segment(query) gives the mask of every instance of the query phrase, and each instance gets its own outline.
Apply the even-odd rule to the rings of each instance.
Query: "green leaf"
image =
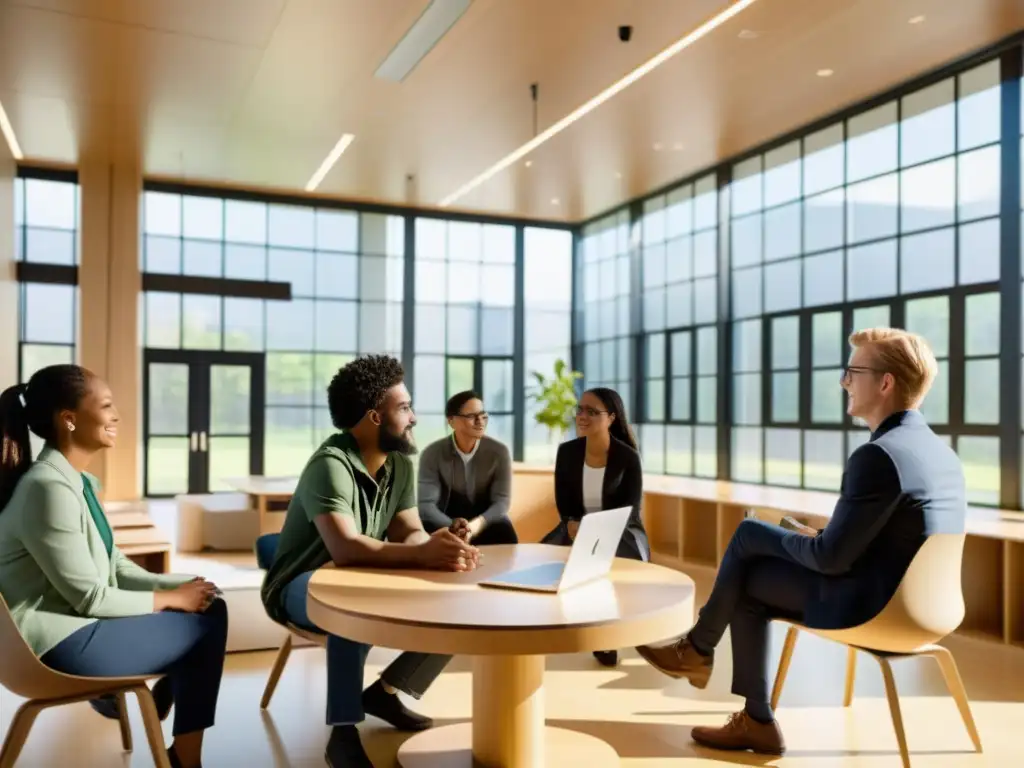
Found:
[[[527,393],[528,397],[540,407],[534,418],[536,422],[548,428],[553,433],[563,433],[569,430],[575,417],[575,409],[578,402],[575,390],[575,382],[583,377],[582,373],[571,370],[564,360],[558,358],[554,365],[554,375],[550,377],[536,371],[530,372],[537,383],[536,387]]]

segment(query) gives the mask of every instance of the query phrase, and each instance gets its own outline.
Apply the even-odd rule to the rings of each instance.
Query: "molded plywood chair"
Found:
[[[785,681],[799,629],[848,646],[844,707],[852,704],[857,650],[872,656],[880,665],[903,765],[909,768],[910,762],[899,702],[891,667],[892,660],[929,655],[938,662],[948,690],[954,699],[976,750],[981,753],[982,747],[956,663],[950,651],[936,643],[959,627],[965,614],[961,582],[961,569],[965,534],[937,534],[928,537],[913,560],[894,596],[877,616],[859,626],[838,630],[813,629],[792,622],[786,637],[771,698],[772,708],[776,707]]]
[[[14,716],[0,752],[0,768],[13,768],[37,716],[43,709],[93,699],[105,694],[116,694],[119,702],[122,743],[126,751],[131,751],[133,746],[126,705],[126,693],[133,693],[137,696],[150,747],[157,768],[170,768],[156,707],[146,680],[158,676],[90,678],[63,674],[48,668],[37,658],[20,633],[4,600],[0,595],[0,684],[16,695],[26,699]]]
[[[288,632],[280,648],[269,677],[260,704],[261,709],[267,708],[274,693],[293,646],[293,635],[322,647],[326,645],[326,635],[307,630],[290,623],[280,624]],[[257,540],[255,546],[257,562],[260,569],[266,571],[272,563],[278,546],[280,534],[276,533],[261,535]]]

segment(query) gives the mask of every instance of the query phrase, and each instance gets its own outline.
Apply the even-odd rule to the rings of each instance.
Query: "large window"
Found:
[[[361,353],[388,353],[401,357],[404,266],[404,217],[320,207],[275,204],[200,195],[147,191],[144,196],[144,240],[141,252],[142,268],[147,275],[172,275],[240,281],[288,283],[291,300],[252,298],[228,294],[147,291],[144,295],[143,346],[151,350],[191,350],[265,354],[265,409],[264,470],[267,475],[298,474],[317,443],[333,430],[326,405],[326,387],[338,368]],[[242,472],[247,462],[224,459],[222,465]]]
[[[643,376],[640,440],[647,470],[713,477],[717,474],[717,442],[718,248],[718,196],[716,176],[712,175],[681,186],[663,196],[651,198],[644,202],[642,225],[643,346],[641,355]]]
[[[525,373],[527,392],[535,386],[534,371],[551,376],[558,358],[571,365],[572,258],[573,245],[571,232],[562,230],[526,227],[524,235]],[[553,463],[557,448],[546,428],[537,424],[533,418],[537,408],[527,399],[524,415],[524,460],[528,462]]]
[[[446,434],[447,428],[444,413],[447,398],[460,391],[475,389],[482,395],[491,418],[487,433],[513,448],[515,321],[515,226],[417,217],[415,224],[415,321],[414,403],[419,420],[417,439],[422,447]]]
[[[78,246],[79,208],[78,184],[72,180],[34,177],[32,169],[23,169],[15,182],[15,258],[19,263],[19,378],[25,382],[36,371],[48,365],[75,362],[77,341],[78,293],[75,268],[79,265]]]
[[[576,362],[583,374],[586,387],[605,386],[618,390],[629,410],[632,403],[631,272],[629,237],[630,228],[628,211],[624,210],[584,227],[576,261],[577,265],[576,282],[578,296],[576,324],[578,349],[582,350],[581,359]]]
[[[994,61],[877,106],[732,166],[731,190],[732,478],[739,480],[837,490],[846,455],[866,438],[865,431],[846,416],[838,375],[848,351],[845,340],[852,330],[879,325],[906,327],[928,337],[940,361],[940,377],[923,409],[935,429],[947,438],[963,457],[971,500],[994,504],[999,498],[999,350],[1000,62]]]

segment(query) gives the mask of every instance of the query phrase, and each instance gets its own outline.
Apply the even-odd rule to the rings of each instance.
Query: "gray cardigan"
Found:
[[[450,526],[454,518],[471,519],[481,514],[489,525],[507,516],[510,504],[512,473],[511,457],[507,446],[493,438],[483,437],[467,467],[456,449],[453,438],[450,436],[430,444],[422,453],[419,464],[418,505],[421,518],[428,532]],[[467,476],[473,489],[472,495],[467,492]]]

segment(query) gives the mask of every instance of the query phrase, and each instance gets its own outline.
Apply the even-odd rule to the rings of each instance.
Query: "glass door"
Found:
[[[144,354],[144,487],[146,496],[169,496],[184,493],[201,493],[229,489],[226,478],[263,473],[265,362],[263,354],[145,349]]]
[[[490,417],[487,434],[511,447],[514,437],[513,359],[509,357],[493,357],[487,356],[459,357],[449,356],[446,362],[446,394],[448,398],[459,392],[472,389],[481,394],[485,407]]]

